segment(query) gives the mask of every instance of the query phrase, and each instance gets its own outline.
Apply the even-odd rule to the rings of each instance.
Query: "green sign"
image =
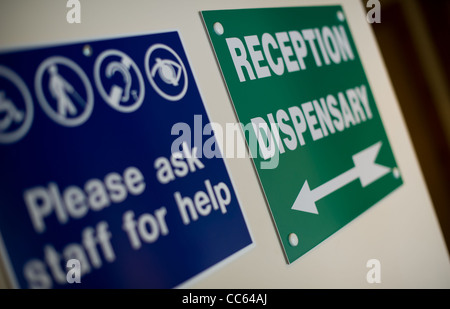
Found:
[[[402,184],[402,180],[350,30],[342,6],[322,6],[318,7],[302,7],[204,11],[202,15],[239,120],[242,125],[251,154],[287,259],[291,263],[375,204]]]

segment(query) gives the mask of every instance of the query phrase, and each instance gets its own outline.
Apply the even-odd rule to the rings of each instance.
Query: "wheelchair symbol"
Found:
[[[33,121],[34,111],[31,94],[23,81],[15,72],[3,66],[0,66],[0,143],[7,144],[13,143],[18,141],[27,134]]]

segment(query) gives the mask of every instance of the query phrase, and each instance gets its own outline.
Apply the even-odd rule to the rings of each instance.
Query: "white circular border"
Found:
[[[224,34],[224,29],[223,25],[220,22],[216,22],[213,24],[213,28],[216,34],[220,36]]]
[[[153,44],[147,51],[145,57],[145,62],[144,64],[146,72],[147,77],[150,83],[159,95],[168,100],[173,101],[177,101],[184,97],[187,91],[188,81],[187,72],[183,62],[176,52],[170,47],[163,44]],[[150,69],[148,64],[150,59],[151,53],[157,49],[164,49],[168,51],[174,55],[178,62],[181,66],[183,70],[184,80],[185,78],[185,83],[181,92],[177,95],[169,95],[162,91],[158,86],[151,75]]]
[[[4,66],[0,66],[0,75],[11,81],[18,89],[21,93],[25,103],[25,119],[19,129],[13,131],[9,133],[3,134],[0,133],[0,143],[7,144],[13,143],[19,140],[26,135],[30,128],[33,121],[34,114],[34,110],[33,101],[30,92],[26,86],[25,82],[13,71]]]
[[[135,62],[127,55],[121,51],[112,49],[103,52],[97,57],[94,68],[94,77],[95,83],[100,94],[109,106],[121,112],[128,113],[132,112],[138,109],[142,104],[144,99],[145,91],[145,87],[143,78],[142,74],[139,69]],[[110,103],[108,94],[106,92],[101,81],[100,72],[102,62],[109,56],[118,56],[123,58],[125,57],[130,60],[131,66],[134,70],[138,77],[140,90],[140,94],[138,98],[134,104],[127,106],[116,106]]]
[[[298,246],[299,242],[298,236],[294,233],[290,233],[288,236],[289,244],[293,247],[294,247]]]
[[[92,85],[91,85],[87,76],[81,68],[73,61],[61,56],[56,56],[46,59],[39,67],[35,76],[35,88],[37,97],[40,104],[45,113],[54,121],[63,126],[72,127],[78,126],[84,123],[90,116],[92,112],[94,104],[94,99]],[[70,68],[80,77],[85,87],[87,96],[85,110],[77,117],[72,119],[68,119],[59,115],[59,114],[54,111],[47,101],[44,94],[41,81],[46,69],[51,65],[56,63],[57,64],[61,64]]]

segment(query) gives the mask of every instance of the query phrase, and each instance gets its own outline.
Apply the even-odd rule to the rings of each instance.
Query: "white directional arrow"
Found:
[[[369,185],[378,179],[382,177],[391,171],[391,169],[385,166],[375,163],[375,161],[382,145],[381,141],[374,145],[352,156],[355,166],[349,170],[331,180],[312,190],[310,188],[307,180],[306,180],[291,209],[315,214],[319,214],[315,203],[319,200],[359,178],[361,184],[363,188]]]

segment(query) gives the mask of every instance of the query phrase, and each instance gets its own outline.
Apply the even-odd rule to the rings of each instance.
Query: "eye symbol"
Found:
[[[178,86],[179,81],[181,77],[182,70],[180,65],[173,61],[168,59],[162,60],[160,58],[156,58],[156,64],[152,67],[151,74],[154,78],[157,72],[162,80],[166,83],[174,86]]]

